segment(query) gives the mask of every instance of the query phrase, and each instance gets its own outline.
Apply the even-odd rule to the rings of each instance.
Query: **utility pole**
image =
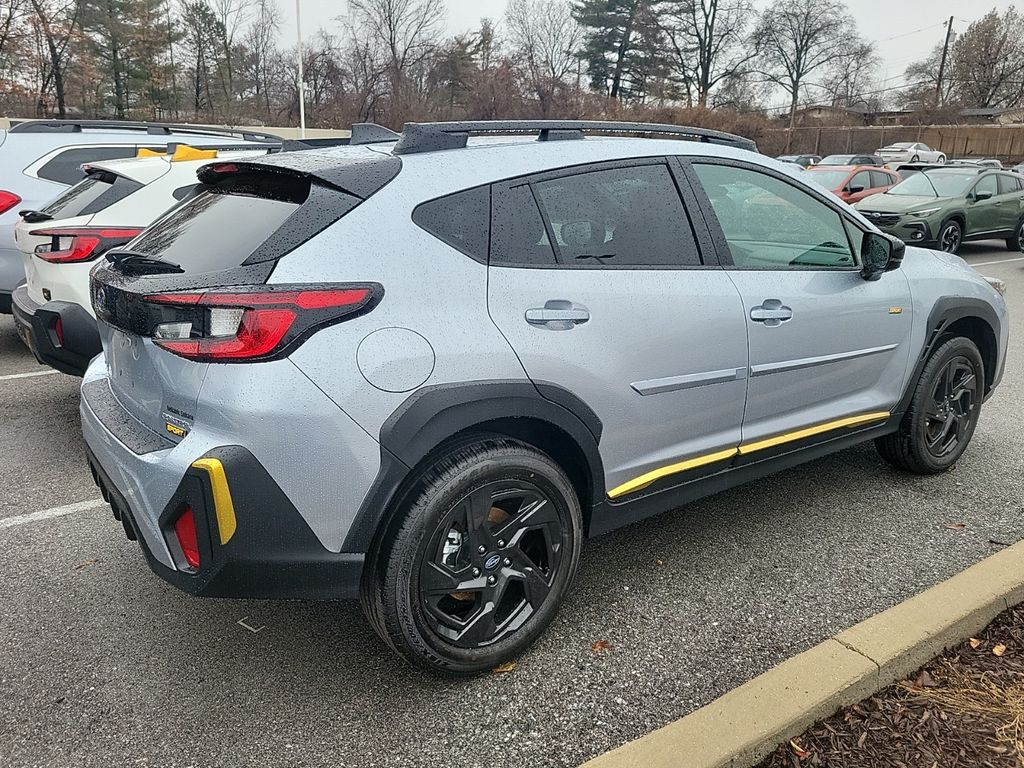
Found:
[[[943,102],[942,89],[950,42],[951,40],[954,18],[952,15],[948,20],[945,40],[941,58],[936,89],[935,102],[936,108],[943,107]]]
[[[301,17],[300,0],[295,0],[296,12],[297,43],[298,63],[298,86],[299,106],[300,128],[300,139],[306,139],[305,104],[304,74],[303,65],[303,51],[301,25]]]

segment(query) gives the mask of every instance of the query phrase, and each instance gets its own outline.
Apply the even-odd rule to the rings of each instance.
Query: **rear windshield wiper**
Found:
[[[142,253],[137,252],[120,250],[109,253],[106,258],[121,271],[138,274],[184,273],[185,271],[180,265],[164,260],[154,258]]]
[[[25,222],[32,224],[52,220],[53,216],[44,212],[28,209],[19,211],[19,215],[23,218]]]

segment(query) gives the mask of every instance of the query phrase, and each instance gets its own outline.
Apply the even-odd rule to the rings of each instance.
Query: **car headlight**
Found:
[[[996,278],[985,276],[982,277],[1000,294],[1005,296],[1007,288],[1006,284],[1003,280]]]
[[[933,208],[927,209],[911,212],[907,214],[911,216],[922,217],[930,216],[941,210],[940,206]]]

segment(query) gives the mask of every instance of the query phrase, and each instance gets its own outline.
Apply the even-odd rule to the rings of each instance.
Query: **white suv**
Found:
[[[81,375],[88,363],[101,349],[89,293],[89,274],[99,257],[115,246],[125,245],[167,210],[195,195],[200,186],[196,173],[202,167],[213,161],[252,160],[268,153],[269,149],[222,151],[179,145],[172,155],[150,150],[141,150],[138,158],[97,162],[84,166],[86,177],[37,211],[24,211],[15,228],[15,238],[22,255],[27,283],[14,290],[13,309],[18,332],[40,361],[66,373]],[[59,324],[56,311],[60,307],[67,309]],[[77,306],[64,308],[66,302]]]

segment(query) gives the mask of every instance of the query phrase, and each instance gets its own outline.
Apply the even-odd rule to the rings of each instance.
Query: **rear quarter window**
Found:
[[[420,204],[414,209],[412,217],[416,224],[431,234],[475,260],[486,263],[488,255],[490,222],[490,186],[482,186],[453,194]]]

